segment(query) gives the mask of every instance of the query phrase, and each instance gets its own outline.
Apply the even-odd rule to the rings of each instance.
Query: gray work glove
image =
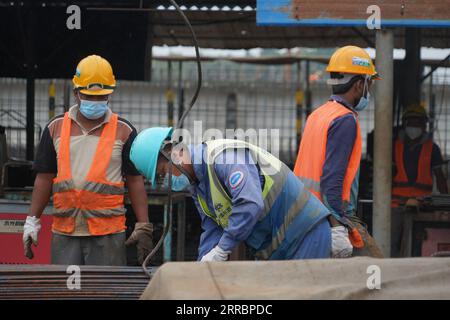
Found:
[[[137,248],[137,253],[138,263],[142,264],[147,255],[154,249],[153,242],[153,235],[152,237],[153,230],[153,226],[151,223],[141,222],[136,222],[134,230],[125,243],[126,246],[134,245],[135,244]]]

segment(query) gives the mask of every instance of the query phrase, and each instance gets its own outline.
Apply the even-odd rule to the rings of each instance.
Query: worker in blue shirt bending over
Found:
[[[189,190],[201,217],[203,231],[200,238],[199,261],[226,261],[234,248],[244,241],[255,259],[262,260],[274,260],[327,258],[348,247],[347,238],[333,238],[328,218],[331,213],[320,201],[305,188],[303,184],[284,163],[263,149],[243,141],[222,139],[209,141],[196,145],[171,144],[172,128],[158,128],[145,129],[135,139],[130,152],[130,158],[140,172],[154,185],[160,183],[164,186],[168,187],[169,158],[172,157],[172,191]]]

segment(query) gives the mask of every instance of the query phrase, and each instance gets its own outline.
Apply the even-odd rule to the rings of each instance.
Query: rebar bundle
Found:
[[[93,266],[80,266],[79,273],[74,271],[66,266],[60,265],[0,265],[0,300],[13,299],[47,300],[70,299],[94,299],[103,300],[116,299],[129,300],[138,299],[147,286],[149,279],[143,272],[141,267]],[[154,274],[155,268],[150,268],[151,273]]]

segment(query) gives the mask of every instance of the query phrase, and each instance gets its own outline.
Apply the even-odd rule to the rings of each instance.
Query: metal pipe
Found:
[[[36,21],[36,16],[29,7],[26,14],[27,18],[27,25],[26,50],[25,54],[26,58],[26,71],[27,75],[26,90],[26,160],[34,160],[35,118],[35,63],[34,44]]]
[[[48,118],[49,120],[53,118],[55,115],[55,103],[56,91],[56,87],[54,81],[51,81],[50,86],[49,84],[49,89],[48,93],[49,97],[49,103]]]
[[[305,92],[305,105],[306,117],[308,117],[312,111],[312,99],[310,85],[310,61],[306,59],[305,64],[305,87],[306,85]]]
[[[174,93],[172,87],[172,62],[168,60],[168,66],[167,73],[168,71],[167,80],[167,88],[166,95],[168,115],[168,125],[169,127],[173,127],[174,121],[174,102],[175,98]]]
[[[375,120],[374,143],[374,193],[373,216],[373,234],[383,253],[386,257],[390,256],[391,228],[391,191],[392,169],[392,144],[393,92],[394,62],[393,58],[394,38],[392,30],[378,30],[376,34],[376,66],[379,73],[381,74],[382,80],[377,82],[375,86]]]
[[[181,61],[179,61],[178,70],[178,117],[182,117],[181,116],[184,112],[184,97],[183,78],[183,62]]]
[[[302,123],[303,109],[304,97],[304,93],[302,89],[301,88],[301,66],[300,62],[297,62],[296,83],[296,91],[295,95],[296,107],[296,146],[300,146],[301,137]],[[290,152],[290,156],[291,158],[291,154]]]
[[[185,255],[185,241],[186,229],[185,231],[186,224],[185,203],[183,200],[182,202],[178,203],[177,214],[177,250],[176,255],[177,253],[177,261],[184,261]]]
[[[34,131],[35,113],[34,115],[35,107],[35,85],[34,72],[28,68],[28,72],[26,84],[26,160],[34,160]]]
[[[431,72],[429,80],[429,120],[430,118],[429,127],[429,132],[432,139],[434,138],[435,124],[435,97],[433,87],[433,75]]]

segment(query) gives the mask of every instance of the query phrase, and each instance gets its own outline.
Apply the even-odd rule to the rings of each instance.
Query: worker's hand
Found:
[[[332,258],[346,258],[351,256],[353,251],[353,247],[349,239],[348,231],[347,231],[346,227],[342,226],[338,226],[336,227],[332,227],[331,230],[332,243],[331,248]]]
[[[218,246],[217,246],[212,249],[212,250],[202,257],[201,262],[206,262],[223,261],[227,261],[228,259],[229,254],[231,254],[231,251],[226,251],[222,249]]]
[[[153,229],[153,224],[146,222],[136,222],[134,230],[125,243],[126,246],[134,245],[135,244],[137,248],[137,253],[138,263],[141,265],[149,253],[153,250],[154,246],[153,245],[153,235],[152,237]]]
[[[32,242],[34,246],[38,246],[38,235],[41,228],[41,226],[40,219],[34,216],[28,216],[26,219],[24,226],[23,239],[24,249],[24,255],[30,259],[32,259],[34,256],[31,247]]]
[[[417,207],[419,206],[419,202],[417,198],[410,198],[406,201],[405,206],[406,207]]]

